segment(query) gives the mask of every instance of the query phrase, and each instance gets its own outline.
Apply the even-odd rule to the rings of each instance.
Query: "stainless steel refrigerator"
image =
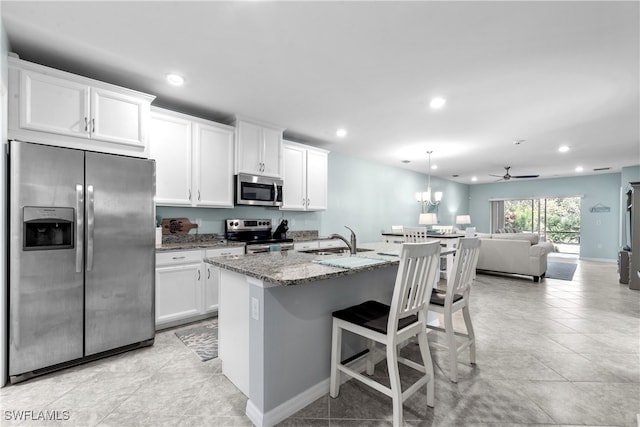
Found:
[[[17,382],[35,375],[117,352],[153,343],[155,332],[155,208],[153,199],[155,192],[155,162],[150,160],[13,141],[9,143],[9,374],[11,382]]]

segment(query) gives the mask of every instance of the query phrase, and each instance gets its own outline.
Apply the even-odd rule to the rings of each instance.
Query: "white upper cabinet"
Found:
[[[328,165],[328,151],[289,142],[285,142],[284,147],[284,177],[282,210],[314,211],[327,209]]]
[[[153,107],[151,116],[150,157],[156,160],[156,201],[158,205],[176,206],[233,207],[233,155],[234,131],[232,127]]]
[[[90,92],[91,108],[90,112],[91,124],[89,131],[90,138],[136,146],[144,146],[146,142],[144,132],[146,128],[145,122],[148,118],[150,104],[138,98],[122,93],[96,88],[92,88]]]
[[[283,129],[268,125],[243,119],[238,119],[236,123],[236,173],[244,173],[282,178],[282,135]]]
[[[328,152],[322,150],[307,149],[307,173],[306,180],[307,202],[306,210],[327,210],[328,186]]]
[[[193,187],[197,193],[194,205],[201,206],[224,207],[233,207],[233,164],[234,132],[233,128],[196,123],[194,131],[194,159],[193,164],[195,168],[193,179]]]
[[[156,201],[157,205],[191,206],[192,154],[192,130],[191,121],[168,112],[164,112],[154,109],[151,115],[149,150],[149,157],[156,160]]]
[[[10,101],[9,116],[9,137],[60,146],[144,157],[148,157],[147,132],[152,96],[24,61],[9,57],[9,97]]]

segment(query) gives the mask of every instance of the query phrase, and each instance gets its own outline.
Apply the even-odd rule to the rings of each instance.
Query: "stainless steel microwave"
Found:
[[[282,193],[283,179],[247,174],[238,174],[236,182],[236,204],[241,205],[270,206],[274,206],[278,207],[282,205]]]

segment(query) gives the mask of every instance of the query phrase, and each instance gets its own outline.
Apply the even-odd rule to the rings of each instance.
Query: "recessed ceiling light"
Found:
[[[584,170],[582,166],[577,166],[575,169],[576,172],[582,172]]]
[[[439,109],[443,107],[446,102],[445,98],[437,97],[432,99],[431,100],[429,106],[434,109]]]
[[[336,135],[341,138],[345,137],[347,135],[347,131],[345,129],[341,128],[336,131]]]
[[[169,84],[176,86],[182,86],[185,82],[185,78],[182,76],[178,74],[173,73],[169,73],[167,74],[166,75],[166,79]]]
[[[564,145],[558,148],[558,151],[562,153],[568,152],[570,148],[568,146]]]
[[[471,179],[472,182],[476,182],[478,178],[475,176],[474,175]]]
[[[433,165],[432,164],[431,169],[434,170],[438,169],[438,166],[437,165]]]

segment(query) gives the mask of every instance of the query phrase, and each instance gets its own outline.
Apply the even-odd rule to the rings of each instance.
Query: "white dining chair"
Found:
[[[447,283],[446,291],[435,289],[430,298],[429,310],[442,314],[444,318],[444,328],[438,326],[428,325],[429,329],[439,332],[443,332],[446,336],[446,345],[438,343],[431,343],[435,346],[447,348],[449,354],[450,378],[452,382],[457,383],[457,364],[458,356],[464,349],[469,348],[469,359],[471,364],[475,364],[476,360],[475,347],[475,336],[469,310],[469,296],[472,283],[474,279],[480,245],[480,240],[476,238],[460,238],[457,246],[452,274]],[[462,310],[465,325],[466,333],[455,331],[453,325],[453,315],[457,310]],[[459,346],[455,337],[462,337],[463,341]]]
[[[427,240],[427,227],[403,227],[403,233],[405,242],[409,243],[426,242]]]
[[[440,246],[438,242],[424,243],[406,243],[402,245],[400,253],[400,262],[395,281],[391,305],[371,300],[333,313],[330,390],[330,396],[334,398],[338,397],[341,382],[340,372],[358,380],[380,392],[392,398],[393,414],[393,426],[401,426],[403,417],[403,402],[426,384],[427,406],[434,407],[434,371],[426,334],[427,309],[438,264]],[[376,343],[381,344],[387,348],[383,353],[386,357],[389,376],[390,388],[354,370],[350,365],[366,357],[366,373],[372,376],[374,372],[374,353],[383,352]],[[350,361],[348,365],[341,362],[343,329],[368,339],[368,351],[365,355]],[[420,364],[399,356],[397,346],[412,337],[417,337],[422,360]],[[399,371],[399,362],[424,374],[403,392],[401,386]]]

